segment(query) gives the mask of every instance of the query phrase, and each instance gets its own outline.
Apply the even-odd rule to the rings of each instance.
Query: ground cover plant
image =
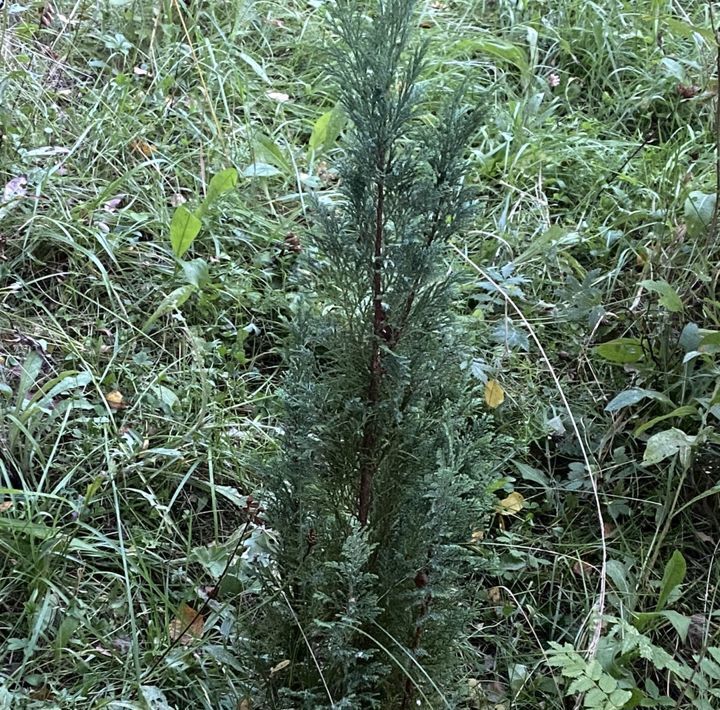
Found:
[[[299,707],[304,693],[322,708],[322,678],[343,684],[342,655],[328,659],[329,620],[292,593],[284,603],[274,568],[288,533],[271,525],[284,431],[282,395],[313,269],[323,267],[318,211],[337,201],[357,122],[342,104],[327,51],[338,39],[323,1],[12,3],[0,7],[0,646],[0,707]],[[469,534],[452,533],[467,559],[475,597],[467,600],[466,644],[447,646],[442,667],[413,647],[403,614],[379,619],[364,647],[380,676],[397,675],[384,707],[400,707],[410,677],[413,702],[444,708],[440,696],[459,707],[716,707],[720,672],[716,595],[718,370],[717,227],[717,5],[698,0],[417,2],[411,22],[415,38],[431,42],[420,87],[433,113],[460,83],[484,111],[469,141],[467,188],[472,190],[474,213],[434,265],[455,279],[447,314],[463,337],[437,387],[471,377],[469,410],[488,419],[472,442],[493,474],[477,484],[472,503],[484,508]],[[319,563],[326,529],[321,526],[308,561],[326,581],[353,572]],[[387,560],[399,551],[397,540],[378,532],[370,543]],[[356,543],[353,560],[368,554],[346,520],[332,523]],[[383,690],[368,662],[363,700]],[[329,671],[311,664],[303,632]],[[328,304],[321,282],[311,302]],[[308,545],[308,521],[293,544]],[[454,694],[431,695],[449,679]],[[371,16],[375,4],[354,2]]]

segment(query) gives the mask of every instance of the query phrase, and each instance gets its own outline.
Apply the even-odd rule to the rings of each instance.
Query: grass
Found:
[[[0,471],[5,486],[0,525],[0,707],[142,706],[243,707],[262,684],[232,651],[253,621],[253,599],[231,594],[208,601],[203,636],[171,648],[173,620],[203,605],[246,520],[247,496],[261,488],[258,465],[276,437],[274,391],[279,380],[284,327],[293,307],[291,236],[306,229],[310,188],[329,189],[329,167],[342,151],[333,140],[314,152],[307,145],[317,119],[336,104],[326,75],[324,2],[100,2],[59,4],[49,22],[38,23],[38,8],[5,3],[0,13],[0,184],[26,178],[0,205]],[[622,613],[622,575],[641,598],[640,608],[652,608],[669,551],[681,549],[689,565],[680,611],[711,617],[715,609],[715,498],[687,503],[713,487],[717,445],[711,435],[694,453],[697,466],[648,469],[640,461],[650,433],[634,436],[631,429],[661,413],[650,401],[612,417],[602,409],[617,392],[632,385],[667,393],[678,406],[712,407],[717,370],[711,358],[686,368],[676,342],[684,325],[718,328],[716,239],[693,234],[685,202],[691,190],[715,193],[715,48],[708,5],[698,2],[488,2],[421,3],[420,32],[433,39],[433,87],[468,77],[488,113],[474,149],[474,172],[482,196],[478,218],[461,247],[482,269],[494,269],[542,343],[569,401],[597,475],[610,561],[608,609]],[[548,640],[588,644],[588,615],[597,599],[600,542],[587,471],[552,381],[508,303],[470,270],[466,305],[487,375],[501,380],[508,399],[494,415],[497,428],[517,441],[517,467],[509,462],[503,489],[526,496],[521,515],[497,520],[478,550],[490,564],[475,634],[479,663],[467,676],[483,697],[508,707],[561,707],[558,675],[543,662]],[[172,212],[183,200],[197,206],[213,174],[230,165],[240,170],[241,186],[212,209],[190,254],[199,272],[179,269],[167,237]],[[593,345],[617,337],[637,337],[654,346],[650,363],[622,368],[596,357]],[[667,280],[683,299],[682,313],[668,313],[637,283],[649,279]],[[716,423],[712,414],[699,423],[679,415],[666,421],[693,434]],[[198,286],[182,305],[176,293],[194,281]],[[234,567],[230,577],[242,580],[244,560]],[[259,550],[263,531],[252,527]]]

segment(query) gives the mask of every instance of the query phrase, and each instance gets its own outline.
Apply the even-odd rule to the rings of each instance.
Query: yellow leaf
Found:
[[[121,409],[125,406],[124,403],[124,398],[121,392],[116,390],[105,395],[106,402],[110,408],[115,409]]]
[[[505,396],[502,386],[495,380],[489,380],[485,386],[484,395],[486,404],[491,408],[494,409],[503,403]]]
[[[204,627],[204,620],[202,616],[187,604],[182,604],[178,611],[178,616],[172,620],[169,626],[169,635],[172,641],[179,640],[182,645],[188,645],[192,642],[193,638],[198,638],[202,636]]]
[[[497,512],[501,515],[516,515],[523,509],[525,500],[523,495],[517,492],[512,492],[504,499],[499,501],[496,507]]]

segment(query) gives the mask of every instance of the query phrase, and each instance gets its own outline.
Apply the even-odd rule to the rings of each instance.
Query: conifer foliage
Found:
[[[380,0],[368,5],[354,0],[337,0],[330,22],[339,42],[332,52],[339,97],[351,125],[337,194],[331,204],[318,207],[301,268],[301,297],[294,320],[283,399],[283,440],[278,458],[268,469],[268,523],[279,539],[262,632],[269,691],[274,707],[358,707],[454,706],[459,697],[475,561],[465,550],[473,531],[482,526],[490,508],[491,441],[463,367],[469,356],[453,303],[457,284],[448,266],[447,243],[466,223],[473,197],[464,183],[467,145],[479,119],[459,90],[438,111],[422,89],[427,46],[413,42],[411,30],[416,23],[413,0]]]

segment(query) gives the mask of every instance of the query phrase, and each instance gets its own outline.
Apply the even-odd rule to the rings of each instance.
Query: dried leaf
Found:
[[[202,636],[204,628],[204,618],[190,606],[186,604],[182,604],[178,611],[178,616],[172,620],[169,626],[169,636],[172,641],[178,641],[183,645],[189,645],[193,640]]]
[[[497,512],[501,515],[516,515],[523,509],[525,500],[523,495],[516,491],[509,494],[505,499],[499,501],[496,507]]]
[[[278,672],[282,670],[290,665],[291,661],[286,659],[277,664],[273,667],[272,667],[270,671],[271,675],[273,675]]]
[[[49,28],[53,21],[55,14],[54,9],[50,3],[48,3],[40,8],[39,9],[39,23],[41,27],[45,28]]]
[[[504,401],[505,395],[503,388],[496,380],[489,380],[485,386],[484,395],[487,406],[494,409],[501,405]]]
[[[133,140],[130,144],[131,149],[139,153],[146,158],[151,158],[153,154],[157,149],[157,147],[150,144],[142,139],[138,138]]]
[[[487,590],[487,594],[488,600],[494,603],[499,603],[502,599],[502,595],[501,591],[499,587],[492,587]]]
[[[266,96],[272,100],[282,103],[289,101],[290,99],[289,95],[283,92],[271,91],[266,92]]]
[[[472,532],[471,539],[471,543],[476,543],[481,542],[484,538],[484,534],[485,534],[483,530],[477,530]]]
[[[10,501],[7,501],[0,503],[0,513],[3,513],[8,511],[12,509],[13,505],[14,504]]]
[[[118,410],[125,407],[124,398],[121,392],[117,390],[115,390],[105,395],[105,399],[108,405],[112,409]]]
[[[578,576],[583,576],[592,574],[596,571],[595,567],[589,562],[582,560],[578,560],[574,565],[572,569],[574,574]]]

